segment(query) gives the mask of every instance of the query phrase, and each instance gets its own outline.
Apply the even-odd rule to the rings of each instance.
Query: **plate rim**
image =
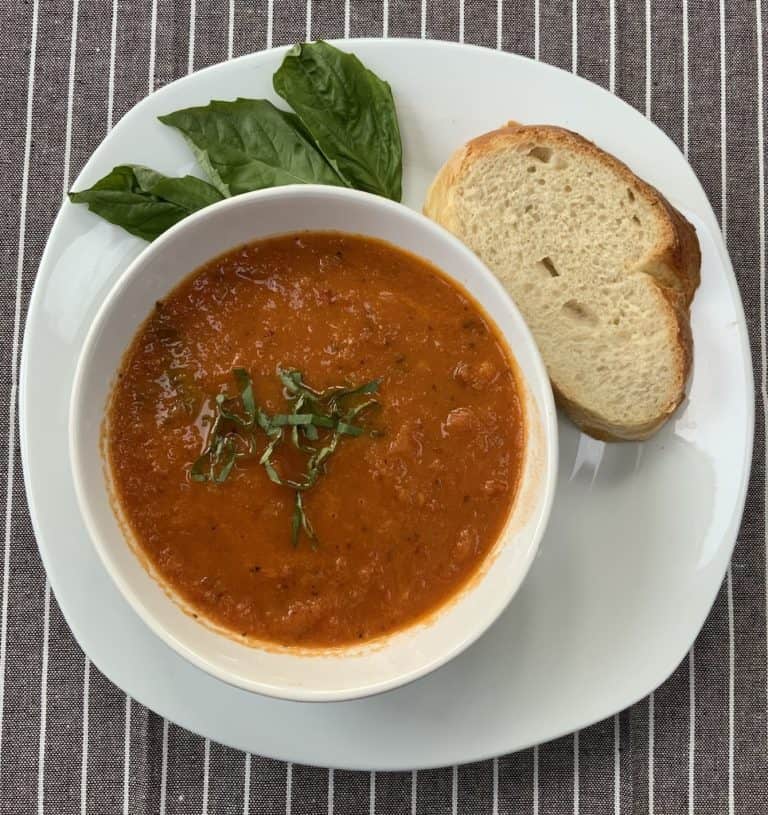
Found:
[[[562,74],[611,98],[653,127],[684,162],[692,183],[706,205],[706,211],[696,211],[696,215],[708,226],[737,311],[737,325],[747,401],[747,419],[744,429],[744,457],[738,492],[719,550],[727,553],[718,585],[684,653],[657,673],[662,677],[643,693],[630,695],[620,708],[586,720],[576,729],[584,729],[637,703],[665,681],[675,670],[695,640],[710,614],[730,565],[744,511],[754,454],[755,391],[751,349],[743,303],[735,274],[717,218],[698,177],[679,147],[661,128],[618,96],[598,84],[553,65],[518,54],[471,44],[414,38],[367,38],[336,38],[327,41],[342,47],[353,48],[358,45],[387,49],[404,45],[428,49],[480,52],[501,60],[533,65],[551,74]],[[73,204],[65,198],[55,218],[37,269],[25,316],[18,374],[18,421],[21,468],[30,521],[48,582],[58,599],[58,577],[52,577],[46,548],[39,530],[38,515],[40,509],[35,500],[29,473],[29,428],[27,422],[27,386],[30,376],[28,356],[29,352],[30,316],[39,312],[42,294],[39,271],[49,265],[53,239],[62,226],[62,216]],[[211,65],[168,83],[139,100],[106,134],[87,160],[70,187],[79,184],[114,133],[129,127],[138,110],[150,99],[158,98],[181,83],[232,63],[258,61],[267,56],[285,53],[292,45],[282,45],[243,55]],[[155,708],[143,700],[143,694],[128,694],[101,664],[90,657],[81,644],[81,627],[73,622],[59,599],[61,611],[71,632],[86,656],[119,689],[150,710]],[[486,760],[500,754],[496,751],[465,754],[458,748],[452,751],[454,759],[418,763],[418,770]],[[353,766],[333,765],[340,769],[382,771],[411,770],[415,768],[392,763],[381,766],[363,762]],[[276,750],[268,753],[258,753],[283,761],[300,761],[311,766],[318,766]],[[545,740],[557,739],[574,731],[571,723],[559,730],[554,730]],[[254,752],[251,748],[234,741],[219,742],[246,752]],[[182,727],[203,737],[207,735],[181,722]],[[533,742],[511,748],[522,751],[533,746]],[[149,636],[156,636],[148,629]]]

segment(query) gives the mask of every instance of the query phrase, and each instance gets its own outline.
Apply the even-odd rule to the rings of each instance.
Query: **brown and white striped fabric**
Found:
[[[768,748],[766,638],[765,428],[766,372],[765,76],[768,9],[754,0],[378,0],[5,0],[0,6],[0,454],[2,513],[0,636],[0,813],[148,813],[296,815],[303,813],[455,814],[460,813],[622,813],[638,815],[768,814]],[[758,391],[755,454],[745,516],[732,564],[709,618],[692,651],[668,681],[649,698],[609,720],[549,744],[479,764],[413,773],[353,773],[291,765],[235,751],[188,733],[133,702],[92,667],[72,637],[52,596],[35,545],[23,492],[17,425],[17,389],[20,335],[39,260],[64,190],[112,125],[148,92],[190,71],[247,52],[310,38],[346,36],[423,37],[464,41],[534,57],[575,72],[614,91],[659,124],[687,154],[720,217],[745,303]]]

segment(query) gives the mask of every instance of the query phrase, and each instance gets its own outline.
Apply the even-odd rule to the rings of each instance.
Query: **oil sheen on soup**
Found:
[[[472,579],[500,535],[513,505],[524,451],[525,432],[514,362],[492,323],[474,300],[430,264],[389,244],[362,236],[327,232],[303,232],[262,240],[234,249],[195,271],[155,307],[126,353],[111,397],[105,439],[115,496],[134,543],[158,579],[196,616],[247,642],[318,648],[349,645],[395,632],[434,613]]]

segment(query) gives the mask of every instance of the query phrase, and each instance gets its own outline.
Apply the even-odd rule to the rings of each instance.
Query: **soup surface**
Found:
[[[524,427],[513,364],[494,327],[475,302],[428,263],[389,244],[360,236],[326,232],[305,232],[268,239],[237,248],[203,266],[159,302],[126,353],[109,408],[106,443],[116,497],[134,538],[160,579],[197,614],[238,637],[290,646],[325,647],[364,641],[406,627],[440,607],[466,584],[496,542],[514,502],[524,446]],[[296,519],[296,489],[272,480],[260,459],[272,436],[255,426],[250,453],[237,458],[221,481],[195,480],[196,462],[210,441],[218,393],[235,396],[248,378],[257,407],[267,415],[286,415],[296,408],[278,373],[295,370],[314,390],[371,383],[368,394],[345,397],[345,411],[367,404],[353,420],[356,433],[340,434],[332,454],[317,468],[316,481],[299,495],[307,527]],[[312,434],[300,429],[298,439],[307,453],[293,447],[288,428],[269,459],[275,472],[300,483],[308,455],[329,444],[334,431],[320,426]],[[248,406],[245,398],[222,403],[241,416]]]

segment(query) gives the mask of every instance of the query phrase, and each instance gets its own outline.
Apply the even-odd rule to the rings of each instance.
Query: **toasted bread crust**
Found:
[[[690,374],[693,353],[689,308],[700,279],[700,250],[694,227],[652,186],[638,177],[621,161],[578,134],[563,128],[546,125],[526,125],[510,122],[506,126],[477,137],[456,151],[438,173],[428,192],[423,213],[456,234],[460,232],[454,204],[453,192],[460,180],[477,159],[502,151],[513,149],[530,142],[532,146],[544,144],[559,146],[599,161],[614,171],[635,195],[644,198],[657,213],[657,224],[661,233],[659,239],[636,271],[652,276],[666,304],[667,318],[674,323],[673,332],[677,339],[676,354],[676,378],[679,384],[676,394],[653,420],[642,425],[620,425],[606,421],[586,408],[553,381],[553,389],[558,403],[583,431],[605,441],[643,440],[654,434],[668,419],[684,399],[686,383]]]

